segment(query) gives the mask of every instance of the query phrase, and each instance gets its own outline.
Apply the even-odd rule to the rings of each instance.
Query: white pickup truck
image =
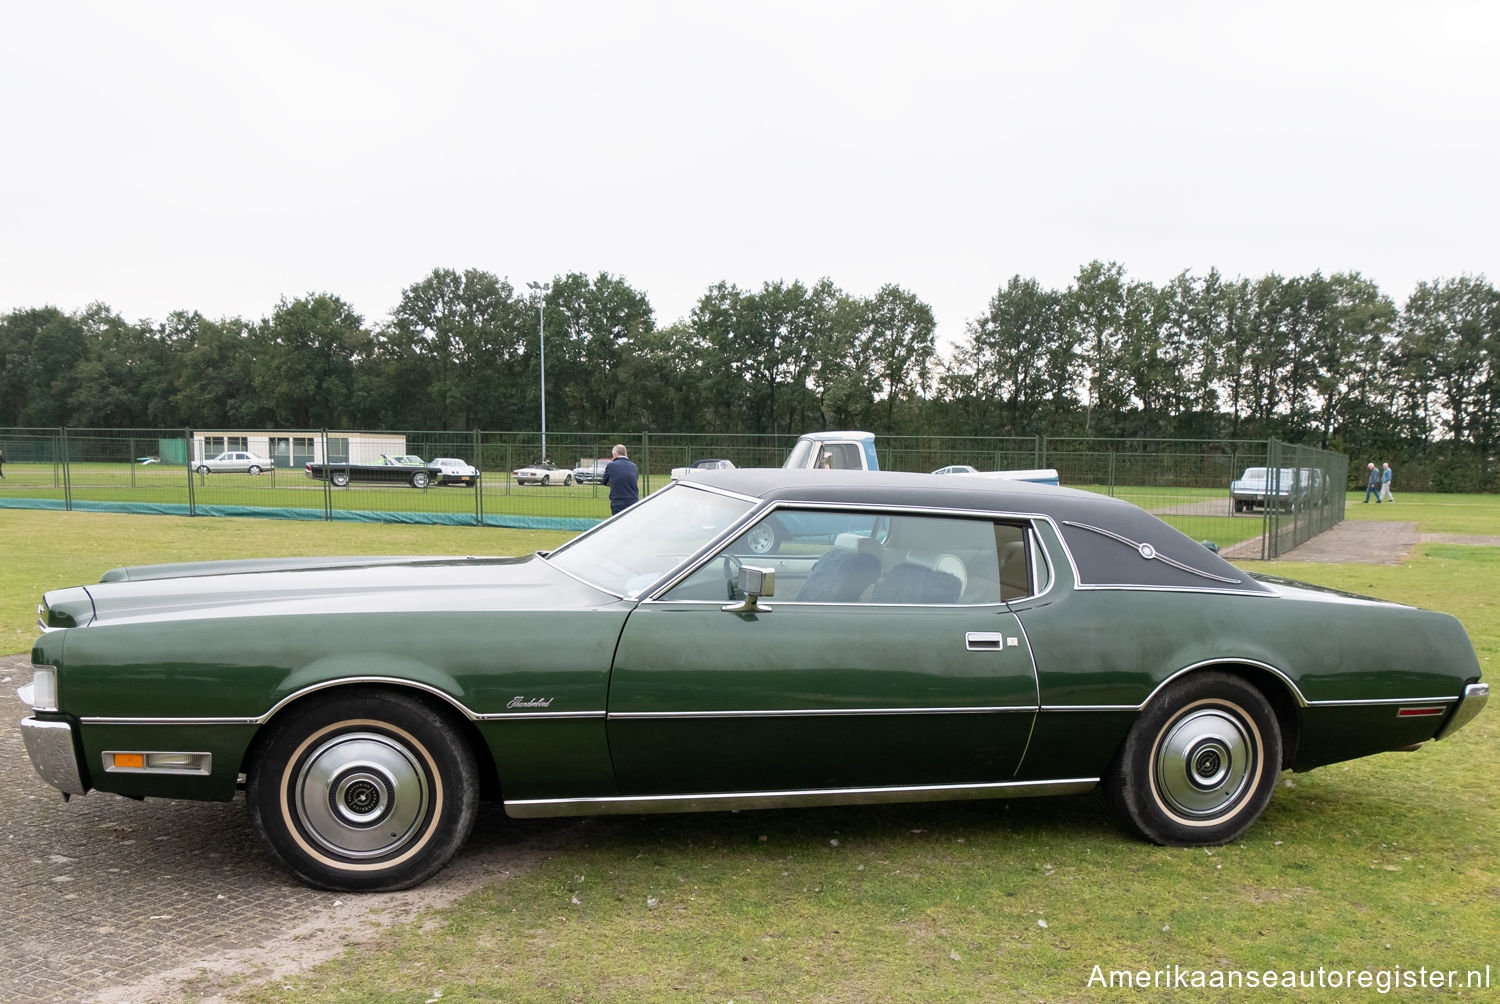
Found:
[[[872,433],[859,431],[810,432],[800,437],[783,465],[785,469],[880,470]],[[951,465],[936,473],[974,477],[1028,481],[1055,485],[1059,483],[1056,469],[1005,470],[984,472],[965,465]]]

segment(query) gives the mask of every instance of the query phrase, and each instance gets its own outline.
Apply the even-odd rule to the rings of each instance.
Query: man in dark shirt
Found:
[[[613,459],[605,466],[602,477],[602,483],[609,487],[609,498],[611,514],[616,514],[638,501],[638,468],[627,456],[627,448],[622,444],[618,444],[613,447],[612,454]]]

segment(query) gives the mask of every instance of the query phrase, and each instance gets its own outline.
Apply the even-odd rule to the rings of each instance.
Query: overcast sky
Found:
[[[1419,281],[1479,272],[1499,280],[1500,6],[1491,2],[1222,3],[732,2],[58,3],[0,6],[0,192],[0,312],[50,304],[71,311],[100,300],[133,322],[193,308],[209,316],[266,317],[281,298],[334,292],[375,324],[436,267],[484,269],[523,285],[573,271],[609,271],[647,293],[662,325],[684,317],[711,283],[830,278],[852,295],[895,282],[934,306],[942,339],[953,342],[1012,274],[1062,289],[1091,258],[1120,261],[1131,277],[1161,283],[1183,270],[1243,276],[1360,270],[1400,304]]]

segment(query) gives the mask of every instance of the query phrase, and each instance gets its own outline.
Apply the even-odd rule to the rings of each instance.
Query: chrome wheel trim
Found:
[[[298,822],[307,835],[324,849],[345,858],[365,859],[393,854],[419,835],[432,798],[429,780],[414,752],[388,735],[370,732],[341,733],[316,747],[303,762],[294,781],[292,795]]]
[[[1210,819],[1222,815],[1242,802],[1260,775],[1254,764],[1259,755],[1258,738],[1245,720],[1222,705],[1196,706],[1167,725],[1159,737],[1153,761],[1154,785],[1160,798],[1171,811],[1196,820]]]
[[[768,526],[762,524],[748,530],[744,536],[745,546],[754,554],[768,554],[774,549],[776,541],[775,532]]]

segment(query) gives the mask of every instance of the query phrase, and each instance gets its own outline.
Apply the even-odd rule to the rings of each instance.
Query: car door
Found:
[[[1009,782],[1019,765],[1037,708],[1037,684],[1030,651],[1017,619],[1000,599],[998,532],[1020,534],[986,519],[801,510],[766,516],[781,521],[777,554],[753,554],[746,543],[754,526],[679,582],[638,606],[625,625],[614,660],[608,707],[608,740],[620,790],[623,795],[976,785]],[[776,595],[762,601],[758,612],[728,612],[736,568],[745,563],[777,572]]]

